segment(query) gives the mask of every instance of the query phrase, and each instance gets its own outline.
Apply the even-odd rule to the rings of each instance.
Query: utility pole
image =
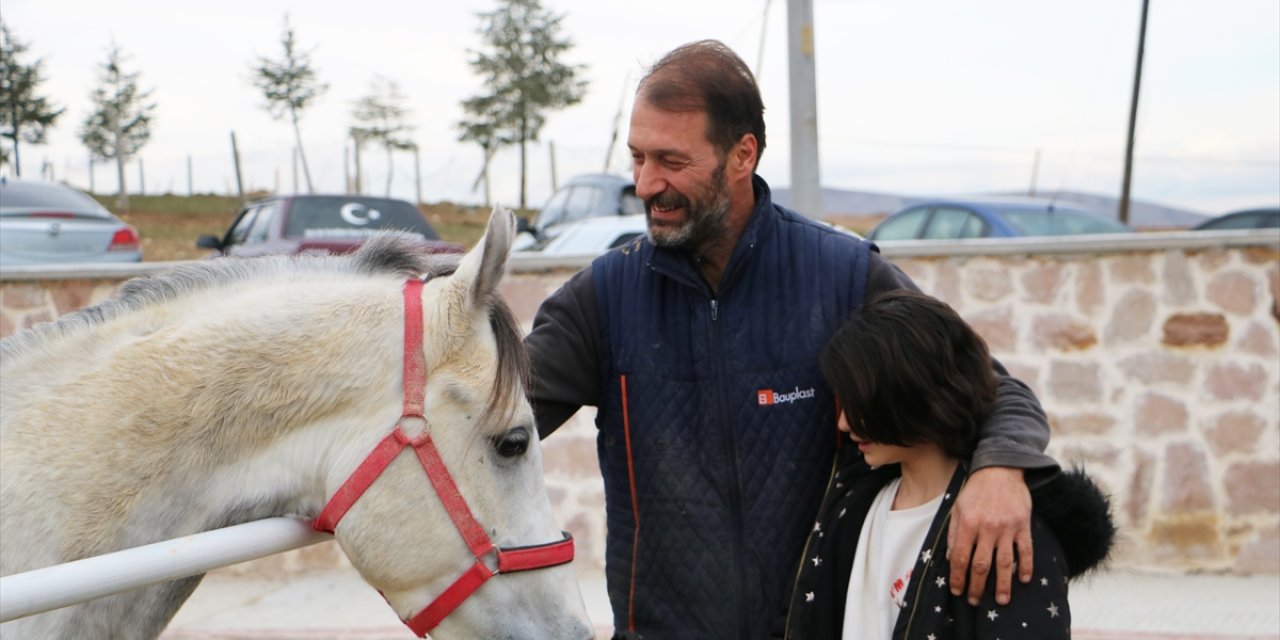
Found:
[[[187,171],[188,193],[189,198],[194,195],[193,184],[193,176],[192,159],[191,155],[187,155]]]
[[[415,141],[412,146],[414,161],[415,185],[415,206],[421,206],[423,202],[422,195],[422,180],[420,168],[420,150],[418,145]]]
[[[1129,118],[1124,170],[1121,196],[1118,215],[1120,222],[1128,224],[1129,216],[1133,157],[1136,123],[1145,45],[1145,38],[1149,0],[1143,0],[1141,16],[1136,65]]]
[[[812,0],[788,0],[788,41],[791,142],[791,204],[793,209],[806,216],[817,219],[823,214],[817,135],[816,82]]]
[[[1041,153],[1041,149],[1036,149],[1034,155],[1029,192],[1029,197],[1036,197],[1036,189]]]
[[[245,194],[243,186],[240,160],[234,131],[230,131],[230,136],[237,189],[239,198],[242,203],[245,202]]]

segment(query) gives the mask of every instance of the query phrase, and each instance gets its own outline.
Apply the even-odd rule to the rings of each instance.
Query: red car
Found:
[[[392,231],[407,231],[422,236],[423,250],[429,253],[464,253],[465,246],[442,240],[420,211],[408,202],[394,199],[360,196],[330,195],[293,195],[271,197],[249,203],[240,213],[226,233],[220,238],[210,235],[201,235],[197,241],[197,247],[215,250],[225,256],[253,256],[279,254],[340,254],[352,252],[367,239],[375,235]]]

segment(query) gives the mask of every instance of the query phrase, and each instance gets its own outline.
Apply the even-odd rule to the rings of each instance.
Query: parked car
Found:
[[[539,249],[524,249],[544,254],[599,254],[622,245],[646,233],[647,224],[644,214],[634,215],[589,218],[575,223],[564,225],[559,229],[557,235]]]
[[[197,247],[212,249],[225,256],[251,256],[275,254],[342,254],[352,252],[371,236],[392,231],[408,231],[421,236],[424,251],[431,253],[462,253],[466,248],[460,244],[443,241],[418,208],[402,200],[374,197],[339,195],[294,195],[271,197],[248,203],[222,236],[202,235],[197,240]]]
[[[112,262],[139,262],[142,258],[139,235],[135,229],[114,215],[87,194],[70,187],[57,183],[0,178],[0,265],[9,266],[36,264]]]
[[[1220,230],[1280,228],[1280,207],[1244,210],[1227,213],[1208,219],[1194,226],[1191,230]]]
[[[592,218],[629,216],[644,213],[644,204],[635,194],[635,185],[631,179],[611,174],[585,174],[573,178],[555,190],[531,223],[521,219],[519,229],[521,233],[514,246],[518,250],[539,249],[546,246],[567,225]]]
[[[1077,205],[1045,199],[988,197],[971,199],[939,199],[916,202],[887,217],[868,234],[868,239],[876,241],[919,239],[946,240],[981,238],[1070,235],[1132,232],[1131,228],[1114,219]]]

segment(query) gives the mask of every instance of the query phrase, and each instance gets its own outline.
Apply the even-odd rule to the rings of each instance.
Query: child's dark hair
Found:
[[[894,290],[875,295],[835,333],[824,349],[819,362],[823,373],[838,398],[849,425],[859,438],[882,444],[908,446],[933,442],[953,457],[970,458],[976,444],[978,428],[994,405],[996,387],[993,365],[986,344],[949,305],[922,293],[906,290]]]

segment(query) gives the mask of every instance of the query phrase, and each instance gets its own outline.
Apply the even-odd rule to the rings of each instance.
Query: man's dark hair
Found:
[[[706,113],[708,140],[724,155],[746,134],[753,134],[757,142],[756,161],[757,165],[765,147],[764,105],[754,76],[745,62],[723,43],[713,40],[704,40],[684,45],[670,52],[652,66],[640,82],[637,94],[659,109],[677,112],[702,111]]]
[[[960,458],[970,457],[976,444],[979,426],[993,408],[996,392],[996,381],[988,348],[982,338],[948,305],[922,293],[906,290],[895,290],[875,295],[833,335],[820,356],[821,370],[837,396],[850,427],[857,436],[876,443],[907,446],[934,442],[948,454]]]

